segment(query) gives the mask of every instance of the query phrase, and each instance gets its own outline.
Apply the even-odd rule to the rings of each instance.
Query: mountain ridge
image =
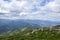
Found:
[[[9,20],[5,19],[0,19],[0,33],[10,31],[10,30],[14,30],[18,28],[31,27],[31,26],[34,27],[38,28],[43,27],[49,27],[53,26],[58,25],[60,24],[60,22],[52,22],[48,21],[36,20],[22,20],[24,19],[16,20],[11,20],[7,19]]]

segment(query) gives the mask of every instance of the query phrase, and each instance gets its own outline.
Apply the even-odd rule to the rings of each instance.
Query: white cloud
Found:
[[[0,15],[0,18],[5,18],[8,19],[9,17],[10,19],[22,19],[23,18],[23,19],[39,19],[40,20],[60,21],[60,0],[54,0],[54,1],[50,0],[51,2],[48,2],[48,0],[46,2],[47,4],[45,4],[43,3],[44,6],[41,6],[42,4],[39,3],[42,3],[42,1],[44,1],[44,0],[11,0],[11,2],[3,1],[3,0],[0,0],[0,13],[7,13],[7,14],[2,15],[2,16]],[[36,7],[34,8],[34,7]],[[35,8],[37,8],[35,9]],[[36,10],[36,11],[35,11]],[[34,12],[33,12],[34,11]]]

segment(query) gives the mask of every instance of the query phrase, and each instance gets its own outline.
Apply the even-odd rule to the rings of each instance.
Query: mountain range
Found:
[[[43,27],[49,27],[57,25],[60,25],[60,22],[50,21],[38,20],[26,20],[22,19],[14,20],[4,19],[0,19],[0,33],[3,33],[8,31],[17,29],[18,28],[31,27],[37,27],[35,28],[40,27],[38,28]]]

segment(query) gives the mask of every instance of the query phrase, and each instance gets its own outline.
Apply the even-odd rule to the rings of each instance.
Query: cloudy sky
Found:
[[[36,19],[40,20],[44,20],[55,21],[60,21],[60,0],[0,0],[0,19],[15,19],[13,20],[18,19],[31,19],[36,20]]]

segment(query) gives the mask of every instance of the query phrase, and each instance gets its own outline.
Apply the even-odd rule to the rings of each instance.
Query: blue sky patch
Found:
[[[39,4],[42,6],[44,6],[50,2],[54,0],[44,0]]]
[[[11,2],[11,0],[3,0],[6,1]]]

